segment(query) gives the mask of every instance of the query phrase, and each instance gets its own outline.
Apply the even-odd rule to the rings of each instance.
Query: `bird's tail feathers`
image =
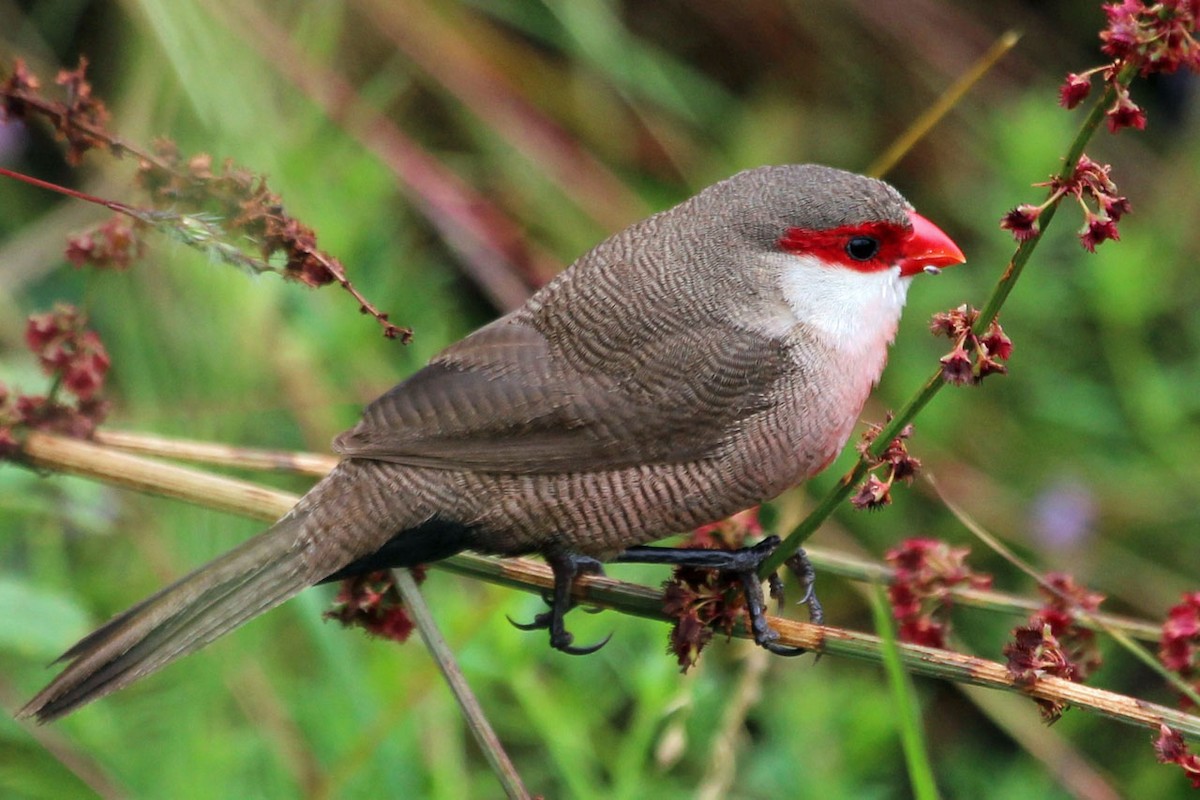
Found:
[[[48,722],[127,685],[200,648],[252,618],[284,602],[314,582],[303,545],[303,528],[307,515],[293,511],[269,529],[120,614],[74,645],[58,660],[70,663],[49,685],[16,713],[18,718],[35,717],[40,722]]]

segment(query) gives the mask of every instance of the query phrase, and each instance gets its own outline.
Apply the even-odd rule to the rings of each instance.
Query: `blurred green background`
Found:
[[[1044,196],[1028,186],[1053,172],[1083,114],[1056,107],[1061,76],[1097,64],[1098,2],[779,0],[623,3],[588,0],[264,2],[260,0],[0,0],[0,58],[24,57],[50,91],[54,72],[85,53],[121,136],[145,144],[158,135],[263,172],[369,297],[417,334],[408,348],[385,340],[344,294],[242,275],[164,240],[129,273],[74,271],[62,258],[65,236],[105,217],[103,210],[0,180],[0,381],[36,393],[45,386],[22,342],[24,318],[60,299],[84,305],[111,351],[112,427],[246,445],[324,450],[364,403],[614,230],[746,166],[810,160],[861,171],[1007,28],[1023,30],[1024,41],[888,176],[922,212],[954,236],[971,261],[914,287],[889,368],[864,417],[877,420],[916,390],[947,346],[926,334],[930,313],[964,302],[981,303],[1013,249],[996,222],[1009,207]],[[1100,136],[1087,152],[1106,162],[1135,210],[1121,225],[1122,240],[1089,257],[1074,240],[1079,216],[1065,208],[1001,317],[1016,346],[1010,373],[973,390],[945,390],[919,420],[913,449],[949,496],[1041,568],[1066,570],[1111,598],[1105,608],[1159,619],[1182,591],[1198,589],[1200,280],[1200,151],[1193,82],[1178,76],[1134,88],[1149,112],[1149,130]],[[611,644],[590,658],[566,658],[503,621],[537,613],[539,598],[432,572],[424,590],[473,687],[531,790],[549,797],[909,797],[893,699],[879,667],[840,660],[765,660],[748,644],[716,642],[686,677],[665,654],[666,625],[614,615],[571,615],[581,642],[615,631]],[[327,590],[312,590],[196,656],[42,731],[38,738],[0,713],[0,795],[18,797],[495,797],[500,793],[423,647],[375,642],[320,621]],[[90,627],[259,529],[258,523],[63,477],[43,476],[0,466],[0,707],[13,709],[51,677],[45,664]],[[917,680],[933,768],[946,797],[1176,797],[1187,790],[1179,771],[1155,765],[1148,732],[1075,712],[1047,730],[1029,701]],[[813,543],[876,556],[909,535],[975,543],[921,481],[881,514],[839,512]],[[0,127],[0,165],[134,203],[130,164],[92,155],[70,172],[42,128]],[[1015,618],[962,610],[954,618],[963,647],[995,659]],[[1111,658],[1093,682],[1163,703],[1173,699],[1145,669],[1108,647]],[[870,630],[870,613],[858,586],[826,576],[819,585],[831,624]],[[782,526],[794,520],[850,463],[845,457],[824,476],[782,498],[772,513]],[[1032,594],[1031,583],[976,544],[973,565],[996,573],[998,587]],[[285,476],[252,476],[300,492],[307,481]],[[621,569],[612,574],[653,583],[662,571]]]

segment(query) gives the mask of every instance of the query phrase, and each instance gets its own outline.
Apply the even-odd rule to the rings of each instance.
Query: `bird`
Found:
[[[333,441],[340,462],[270,528],[113,618],[63,653],[64,669],[16,714],[45,723],[128,685],[201,647],[313,585],[380,569],[435,562],[465,550],[497,556],[542,555],[555,573],[551,608],[526,627],[547,629],[553,648],[581,655],[563,621],[575,579],[611,561],[693,563],[733,570],[748,590],[761,586],[751,572],[768,548],[749,548],[716,558],[649,544],[770,500],[825,468],[843,449],[882,370],[913,278],[966,260],[954,241],[883,181],[820,164],[755,167],[738,173],[602,241],[515,309],[451,345],[366,407],[359,422]],[[780,653],[775,634],[752,608],[756,641]]]

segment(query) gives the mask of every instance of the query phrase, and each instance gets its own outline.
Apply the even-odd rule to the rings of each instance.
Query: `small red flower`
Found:
[[[715,631],[721,631],[731,637],[733,628],[745,615],[745,598],[740,579],[736,575],[712,570],[687,567],[676,567],[670,579],[664,583],[663,612],[674,621],[668,639],[668,653],[674,655],[682,671],[686,672],[697,663],[700,653],[713,637]],[[742,546],[747,536],[761,534],[762,527],[758,519],[758,507],[740,512],[725,520],[697,528],[682,546],[711,549],[735,549]]]
[[[1028,204],[1022,204],[1006,213],[1000,223],[1001,229],[1009,230],[1016,241],[1022,242],[1034,237],[1039,232],[1038,217],[1043,209],[1039,207]]]
[[[81,400],[90,400],[103,386],[105,376],[110,366],[110,359],[97,334],[93,331],[85,331],[80,335],[76,355],[63,369],[63,386]]]
[[[85,328],[87,318],[73,306],[59,304],[54,311],[30,316],[27,321],[25,335],[26,344],[38,358],[44,371],[49,375],[62,379],[64,388],[81,400],[90,400],[101,389],[111,362],[103,343],[95,332]]]
[[[1018,685],[1030,686],[1042,678],[1049,676],[1072,680],[1076,680],[1073,666],[1048,624],[1032,624],[1014,629],[1012,641],[1005,645],[1003,652],[1007,659],[1007,670]],[[1051,724],[1059,718],[1067,706],[1064,702],[1035,697],[1045,721]]]
[[[875,510],[891,503],[890,491],[891,484],[882,480],[872,473],[867,478],[856,493],[851,499],[851,503],[858,509]]]
[[[974,362],[960,343],[951,352],[940,358],[942,377],[947,383],[954,385],[965,385],[975,382]]]
[[[911,424],[905,426],[888,444],[880,455],[872,455],[872,449],[884,426],[878,423],[870,423],[864,433],[857,449],[872,471],[882,468],[886,468],[886,479],[871,472],[850,501],[859,510],[874,510],[891,503],[890,490],[897,481],[910,483],[921,468],[921,461],[908,453],[906,440],[911,438],[914,429]],[[886,415],[886,423],[894,418],[890,412]]]
[[[1154,742],[1158,761],[1165,764],[1173,763],[1179,766],[1191,782],[1192,788],[1200,790],[1200,757],[1191,753],[1182,734],[1161,723],[1159,736]]]
[[[1059,89],[1059,101],[1061,106],[1068,110],[1076,107],[1089,95],[1091,87],[1091,81],[1089,76],[1070,73]]]
[[[1184,593],[1180,603],[1169,609],[1167,617],[1162,626],[1158,656],[1161,663],[1168,668],[1195,685],[1200,683],[1197,679],[1200,674],[1200,592]],[[1184,697],[1180,700],[1186,708],[1191,705],[1189,698]]]
[[[124,270],[145,253],[145,244],[139,234],[141,224],[119,214],[106,222],[90,230],[69,237],[65,255],[68,261],[77,268],[86,266]]]
[[[1018,684],[1030,685],[1043,676],[1052,676],[1081,683],[1100,666],[1102,660],[1095,641],[1095,632],[1078,624],[1077,616],[1080,611],[1091,613],[1097,610],[1104,597],[1077,584],[1071,576],[1061,573],[1049,573],[1040,589],[1045,599],[1043,606],[1032,614],[1026,624],[1013,630],[1012,639],[1002,650],[1008,659],[1008,672]],[[1065,704],[1036,698],[1044,718],[1049,722],[1057,721],[1065,708]]]
[[[663,612],[675,621],[669,634],[668,652],[674,655],[682,671],[685,672],[697,663],[700,653],[713,637],[713,630],[699,615],[704,606],[700,593],[690,587],[685,581],[676,579],[667,582],[664,588]]]
[[[1127,92],[1119,92],[1117,99],[1114,103],[1106,112],[1106,124],[1110,132],[1115,133],[1124,128],[1133,128],[1142,131],[1146,126],[1146,116],[1144,110],[1130,99]]]
[[[987,332],[979,341],[990,355],[1001,360],[1008,360],[1013,350],[1013,344],[1011,340],[1004,332],[1001,326],[997,321],[993,321]]]
[[[1085,225],[1078,235],[1084,248],[1090,252],[1095,252],[1096,246],[1108,240],[1116,240],[1120,238],[1116,223],[1110,218],[1100,215],[1093,214],[1089,212],[1086,216]]]
[[[1103,42],[1101,51],[1117,60],[1136,56],[1142,30],[1136,18],[1146,10],[1141,0],[1123,0],[1122,2],[1102,6],[1108,20],[1108,27],[1098,35]]]
[[[1013,350],[1013,344],[996,320],[992,321],[986,333],[981,336],[973,332],[979,317],[979,311],[965,304],[950,311],[937,313],[933,316],[930,327],[932,333],[949,337],[956,342],[954,349],[940,359],[942,379],[954,385],[979,384],[987,375],[1007,372],[1007,367],[998,362],[1008,360]]]
[[[1142,76],[1157,72],[1170,73],[1185,65],[1194,71],[1200,70],[1200,48],[1194,36],[1200,11],[1194,0],[1166,0],[1148,5],[1140,0],[1123,0],[1123,2],[1103,6],[1109,25],[1100,35],[1103,52],[1114,59],[1111,70],[1125,62],[1137,66]]]
[[[414,626],[405,610],[399,593],[389,571],[378,571],[344,580],[331,608],[323,614],[324,618],[338,620],[344,627],[362,627],[368,634],[402,643],[410,636]],[[414,578],[419,582],[424,580],[424,569],[413,569]]]
[[[1101,199],[1101,206],[1105,215],[1107,215],[1114,223],[1118,222],[1124,215],[1130,211],[1130,204],[1127,198],[1123,196],[1113,196],[1105,194]]]
[[[55,311],[29,316],[26,323],[25,338],[26,346],[45,364],[48,360],[51,368],[58,364],[58,355],[48,356],[43,355],[65,335],[64,327],[74,326],[73,311],[65,306],[59,306]]]

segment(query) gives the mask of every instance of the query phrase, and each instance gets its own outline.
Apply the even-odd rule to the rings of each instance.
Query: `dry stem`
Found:
[[[205,506],[273,522],[298,500],[295,495],[185,467],[176,466],[94,444],[42,432],[30,432],[21,451],[26,462],[35,468],[76,474],[141,491],[182,499]],[[947,650],[902,644],[898,646],[906,667],[911,673],[1027,694],[1084,708],[1108,717],[1154,730],[1164,723],[1186,735],[1200,739],[1200,717],[1124,695],[1047,676],[1025,687],[1016,684],[1003,664]],[[881,646],[878,636],[771,616],[770,625],[780,634],[779,643],[828,654],[881,662]],[[554,579],[547,565],[524,558],[496,559],[463,553],[434,565],[454,572],[539,594],[552,587]],[[603,577],[587,577],[578,581],[575,594],[582,603],[665,621],[658,590]],[[734,634],[746,638],[747,632],[739,628]]]

